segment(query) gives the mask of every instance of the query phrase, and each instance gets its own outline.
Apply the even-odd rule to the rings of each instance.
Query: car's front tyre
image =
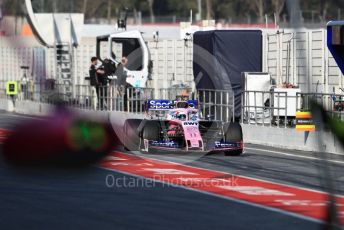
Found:
[[[142,121],[141,119],[127,119],[124,124],[123,133],[123,143],[125,150],[130,151],[135,151],[139,150],[140,142],[140,136],[138,128],[140,125]]]

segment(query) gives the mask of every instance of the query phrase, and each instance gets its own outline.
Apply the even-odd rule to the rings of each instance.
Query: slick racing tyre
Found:
[[[153,121],[148,121],[145,125],[143,129],[143,131],[142,138],[148,140],[157,140],[157,142],[160,138],[160,127],[159,122]]]
[[[236,122],[231,122],[228,126],[228,128],[226,132],[225,133],[225,141],[232,142],[241,142],[243,141],[243,137],[242,128],[240,124]],[[243,149],[240,149],[236,150],[226,151],[225,154],[227,156],[238,156],[242,154],[243,153]]]
[[[124,148],[129,151],[135,151],[139,150],[140,142],[140,133],[138,129],[142,121],[141,119],[127,119],[124,124],[123,134],[124,132],[123,142]]]

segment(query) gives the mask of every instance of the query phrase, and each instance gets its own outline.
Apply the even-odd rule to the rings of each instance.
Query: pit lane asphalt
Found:
[[[154,154],[146,154],[144,155],[157,159],[171,161],[197,167],[218,171],[270,181],[287,185],[298,186],[322,191],[324,190],[319,175],[323,174],[322,168],[323,162],[316,153],[291,150],[284,150],[270,147],[246,144],[244,154],[240,156],[233,156],[227,157],[222,154],[215,154],[199,157],[200,154],[192,154],[188,156],[175,154],[158,155]],[[331,154],[325,154],[330,163],[332,178],[335,185],[335,194],[344,195],[344,156]]]
[[[138,178],[98,168],[93,166],[85,168],[72,169],[46,168],[18,168],[5,164],[1,157],[0,162],[0,223],[1,229],[80,229],[188,229],[317,229],[321,226],[316,223],[275,212],[219,198],[176,187],[168,187],[157,182],[152,186],[139,186],[145,183]],[[184,162],[189,165],[248,176],[256,178],[296,185],[304,187],[319,189],[319,175],[316,168],[318,161],[312,161],[307,158],[302,158],[277,154],[271,151],[279,151],[306,156],[308,153],[296,152],[266,148],[270,151],[248,149],[242,157],[227,157],[219,155],[212,155],[194,159],[190,162],[189,157],[149,155],[151,157],[179,162]],[[36,118],[31,118],[0,112],[0,127],[9,129],[19,122]],[[140,185],[133,188],[126,186],[106,186],[106,180],[109,175],[115,178],[124,178],[128,181],[134,180]],[[338,184],[343,184],[342,164],[334,164],[334,170]],[[340,185],[338,192],[343,193],[343,189]],[[248,146],[254,149],[258,146]]]

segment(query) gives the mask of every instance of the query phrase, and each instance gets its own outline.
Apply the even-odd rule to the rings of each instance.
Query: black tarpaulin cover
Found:
[[[213,30],[211,31],[199,31],[194,33],[193,40],[193,69],[197,89],[208,89],[233,90],[235,95],[235,116],[240,117],[241,92],[244,90],[244,76],[241,76],[243,72],[262,72],[262,32],[259,30]]]

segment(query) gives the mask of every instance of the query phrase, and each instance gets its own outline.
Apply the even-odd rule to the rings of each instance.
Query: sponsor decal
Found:
[[[200,124],[198,122],[192,121],[184,121],[183,124],[183,126],[197,126]]]
[[[151,141],[150,144],[152,146],[160,147],[173,148],[179,148],[179,144],[173,141]]]
[[[148,103],[148,109],[160,109],[162,110],[167,109],[171,109],[173,108],[172,103],[173,105],[173,101],[169,100],[149,100]]]
[[[179,101],[173,100],[149,100],[147,101],[146,102],[147,110],[166,110],[173,109],[175,108],[175,104]],[[196,100],[187,100],[188,103],[191,108],[198,108],[198,101]]]
[[[227,148],[236,148],[240,147],[240,143],[235,143],[225,142],[215,141],[215,147],[216,149]]]
[[[296,130],[299,131],[315,131],[315,127],[314,123],[312,119],[312,116],[310,112],[302,112],[298,111],[297,113],[296,111]]]

